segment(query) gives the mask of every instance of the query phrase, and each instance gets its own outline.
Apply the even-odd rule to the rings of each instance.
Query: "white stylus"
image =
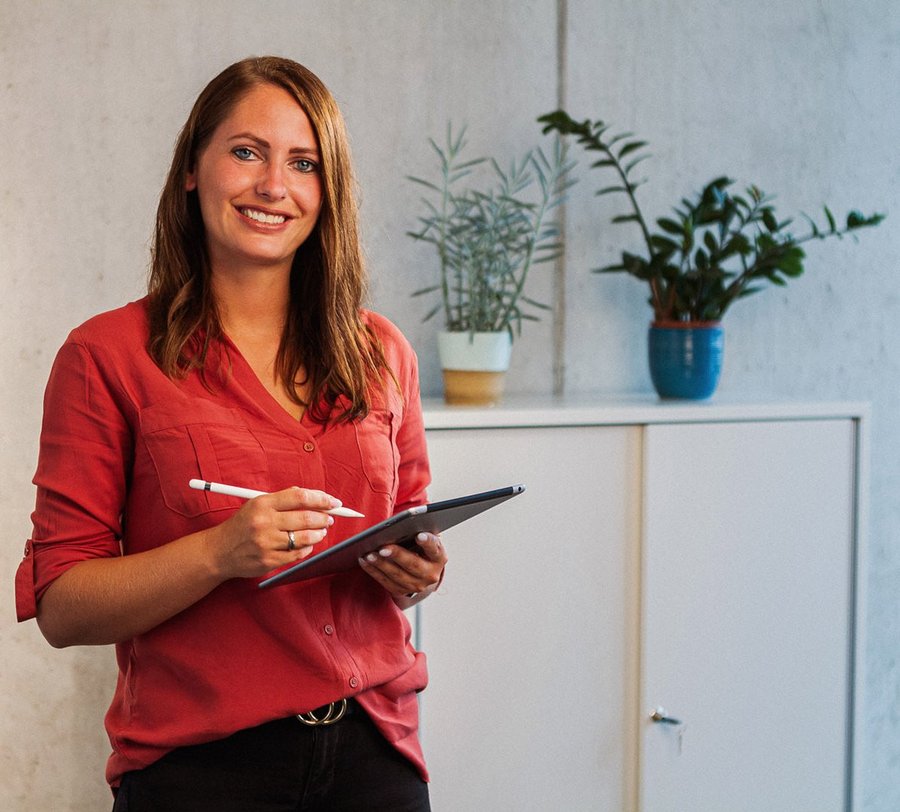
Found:
[[[251,499],[266,494],[267,492],[198,479],[190,479],[189,486],[194,489],[207,491],[220,494],[233,496],[244,499]],[[361,518],[365,515],[345,507],[340,507],[321,511],[331,515],[349,518]]]

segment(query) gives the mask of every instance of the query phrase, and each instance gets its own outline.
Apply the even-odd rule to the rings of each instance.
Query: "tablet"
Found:
[[[348,570],[358,566],[358,559],[383,546],[392,543],[412,547],[419,532],[440,533],[523,492],[524,485],[515,485],[502,488],[422,505],[405,510],[317,554],[313,554],[297,563],[266,578],[259,583],[259,588],[267,588],[300,580],[312,578]]]

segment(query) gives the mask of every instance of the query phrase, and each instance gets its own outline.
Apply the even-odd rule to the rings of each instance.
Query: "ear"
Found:
[[[187,173],[185,181],[185,191],[189,192],[196,190],[197,186],[196,171],[191,171]]]

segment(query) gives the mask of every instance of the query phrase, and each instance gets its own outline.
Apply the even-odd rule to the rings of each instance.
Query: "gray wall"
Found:
[[[6,537],[0,553],[0,577],[9,585],[28,534],[41,395],[53,355],[70,328],[94,313],[142,295],[153,212],[176,133],[200,87],[220,68],[250,53],[280,53],[302,61],[323,76],[346,112],[357,165],[374,306],[399,323],[419,351],[426,394],[440,393],[433,323],[420,324],[426,306],[407,293],[431,280],[435,263],[428,249],[404,236],[418,214],[418,192],[404,177],[433,171],[426,136],[442,137],[447,120],[469,124],[472,153],[491,152],[505,160],[542,140],[534,119],[563,101],[577,117],[599,117],[650,140],[654,157],[643,165],[650,182],[641,191],[645,211],[654,217],[719,173],[776,193],[782,212],[861,209],[890,212],[886,224],[853,240],[812,245],[805,278],[741,303],[727,318],[727,360],[718,398],[867,399],[873,406],[864,744],[865,810],[900,809],[900,665],[897,654],[900,631],[900,502],[898,394],[900,390],[900,234],[900,103],[900,15],[893,0],[669,0],[443,0],[335,0],[329,2],[218,0],[58,0],[27,2],[0,1],[0,129],[3,135],[0,277],[5,291],[0,348],[2,379],[0,514]],[[33,624],[15,625],[10,598],[0,621],[0,794],[7,809],[101,809],[110,801],[101,776],[107,748],[100,721],[112,687],[114,663],[111,649],[50,650]],[[644,290],[630,279],[590,275],[637,235],[608,222],[616,201],[592,196],[604,179],[594,174],[573,190],[568,207],[568,254],[556,281],[550,268],[534,276],[532,293],[561,305],[560,316],[532,326],[517,344],[509,388],[514,392],[550,393],[556,380],[568,393],[649,393],[643,338],[649,317]]]

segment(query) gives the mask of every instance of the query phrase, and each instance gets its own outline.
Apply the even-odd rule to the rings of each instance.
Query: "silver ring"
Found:
[[[293,551],[296,547],[294,533],[293,531],[287,531],[288,539],[288,548],[287,546],[288,551]]]

